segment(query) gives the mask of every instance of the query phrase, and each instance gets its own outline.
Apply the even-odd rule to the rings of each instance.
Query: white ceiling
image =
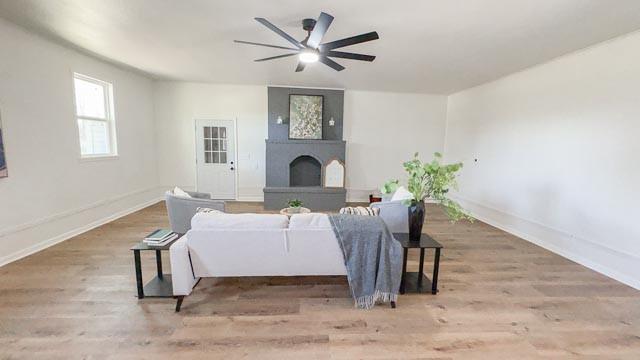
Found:
[[[49,37],[118,63],[136,68],[161,79],[243,84],[280,84],[407,92],[451,93],[486,82],[559,56],[640,28],[640,0],[415,0],[393,1],[351,0],[313,1],[287,0],[184,0],[0,0],[0,16]],[[292,57],[256,64],[253,59],[281,54],[280,50],[236,44],[231,40],[238,39],[288,46],[285,41],[255,21],[253,17],[264,17],[298,39],[305,35],[299,23],[305,17],[317,17],[322,10],[336,16],[324,42],[376,30],[381,39],[339,50],[378,55],[373,63],[339,60],[347,69],[339,73],[321,64],[314,64],[301,73],[295,73],[296,59]]]

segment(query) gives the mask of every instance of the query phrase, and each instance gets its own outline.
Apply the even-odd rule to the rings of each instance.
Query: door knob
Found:
[[[230,169],[230,170],[234,170],[234,169],[233,165]]]

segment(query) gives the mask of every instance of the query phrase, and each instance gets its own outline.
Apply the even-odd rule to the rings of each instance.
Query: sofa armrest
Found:
[[[408,233],[409,229],[408,222],[408,207],[401,201],[389,201],[387,202],[377,202],[370,205],[373,208],[378,208],[380,211],[379,215],[383,220],[391,232],[396,233]]]
[[[178,233],[185,234],[191,227],[191,219],[196,214],[198,207],[211,208],[225,212],[226,205],[224,201],[199,198],[191,198],[177,197],[168,192],[165,195],[166,206],[172,231]]]
[[[189,295],[199,279],[194,276],[187,243],[187,235],[183,235],[180,239],[173,243],[169,250],[170,250],[170,258],[172,278],[173,294],[175,296],[182,296]]]
[[[192,198],[199,199],[211,199],[211,194],[207,193],[198,192],[190,191],[186,191]]]

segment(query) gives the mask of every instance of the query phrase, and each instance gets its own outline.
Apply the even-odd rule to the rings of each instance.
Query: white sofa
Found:
[[[189,295],[201,277],[283,276],[322,275],[347,275],[342,252],[326,214],[295,214],[289,219],[285,215],[267,214],[246,214],[198,213],[192,218],[191,229],[170,247],[170,256],[172,272],[173,294],[177,298],[176,311],[179,311],[184,296]]]

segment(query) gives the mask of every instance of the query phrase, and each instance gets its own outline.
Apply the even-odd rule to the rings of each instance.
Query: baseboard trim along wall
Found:
[[[625,284],[640,290],[640,274],[637,270],[637,266],[640,262],[640,256],[611,248],[593,241],[577,237],[573,235],[490,207],[460,196],[455,196],[456,200],[477,219],[532,243]]]
[[[15,261],[81,234],[112,221],[154,204],[162,200],[161,192],[157,187],[153,187],[132,192],[100,201],[83,207],[63,212],[27,223],[4,229],[0,231],[0,242],[3,248],[9,248],[8,244],[25,243],[24,239],[35,239],[25,247],[11,250],[8,254],[0,254],[0,267]],[[42,234],[53,234],[57,234],[52,237],[46,237]],[[18,241],[19,237],[23,241]]]

